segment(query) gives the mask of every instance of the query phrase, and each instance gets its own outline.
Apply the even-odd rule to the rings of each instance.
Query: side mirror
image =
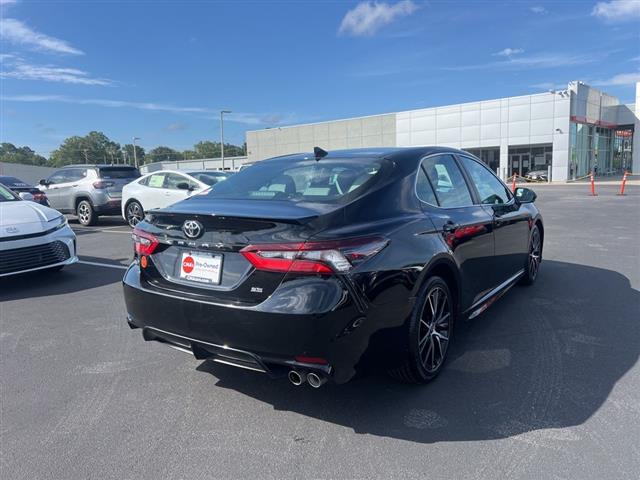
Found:
[[[189,184],[188,182],[181,182],[177,184],[176,187],[181,190],[186,190],[191,191],[192,189]]]
[[[21,192],[17,195],[23,200],[29,201],[33,201],[34,198],[32,194],[28,192]]]
[[[532,203],[536,201],[537,195],[534,191],[528,188],[518,187],[515,191],[515,196],[519,203]]]
[[[44,179],[40,179],[38,183],[43,186],[48,186],[49,183]]]

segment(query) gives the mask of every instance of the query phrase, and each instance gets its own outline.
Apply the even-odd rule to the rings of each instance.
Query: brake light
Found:
[[[103,180],[99,181],[93,182],[93,187],[97,189],[103,189],[108,188],[114,186],[114,182],[108,181],[104,181]]]
[[[134,227],[132,234],[132,238],[134,245],[134,250],[137,255],[151,255],[155,250],[159,244],[157,239],[154,235]]]
[[[322,241],[315,241],[303,243],[248,245],[239,252],[258,270],[278,272],[314,273],[322,274],[345,273],[358,264],[376,254],[386,246],[388,240],[381,238],[368,238]]]

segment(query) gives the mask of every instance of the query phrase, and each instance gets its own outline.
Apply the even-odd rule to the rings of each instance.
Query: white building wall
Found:
[[[466,149],[496,147],[500,147],[500,163],[501,173],[509,175],[508,146],[525,146],[535,144],[553,144],[553,180],[567,180],[569,150],[569,124],[570,94],[557,92],[516,97],[401,112],[396,114],[396,146],[422,146],[435,145]]]
[[[618,99],[578,82],[570,82],[567,90],[407,111],[396,113],[247,132],[247,141],[249,162],[280,155],[311,151],[315,145],[328,149],[391,146],[424,146],[435,145],[466,149],[500,148],[500,174],[510,176],[509,147],[524,147],[532,145],[553,144],[552,177],[553,181],[567,181],[569,172],[570,128],[571,117],[591,123],[618,124],[623,115],[635,121],[634,152],[637,160],[640,156],[640,130],[637,112],[634,116],[627,107],[619,105]],[[634,173],[640,169],[640,159],[634,162]],[[640,105],[638,97],[635,105]]]

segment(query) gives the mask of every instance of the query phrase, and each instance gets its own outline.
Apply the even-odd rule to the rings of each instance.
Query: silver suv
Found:
[[[87,226],[96,224],[100,215],[119,215],[121,208],[122,187],[140,176],[139,171],[134,167],[123,165],[69,165],[55,172],[47,180],[40,180],[38,189],[46,193],[51,207],[63,213],[69,213],[76,214],[80,223]]]

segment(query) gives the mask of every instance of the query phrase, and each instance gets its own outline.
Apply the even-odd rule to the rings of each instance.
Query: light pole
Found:
[[[138,140],[141,138],[133,136],[133,148],[134,160],[135,168],[138,168],[137,154],[136,149],[136,140]]]
[[[224,161],[224,130],[223,115],[232,113],[231,111],[227,110],[221,110],[220,113],[220,124],[221,146],[221,154],[222,168],[223,172],[225,170]]]

